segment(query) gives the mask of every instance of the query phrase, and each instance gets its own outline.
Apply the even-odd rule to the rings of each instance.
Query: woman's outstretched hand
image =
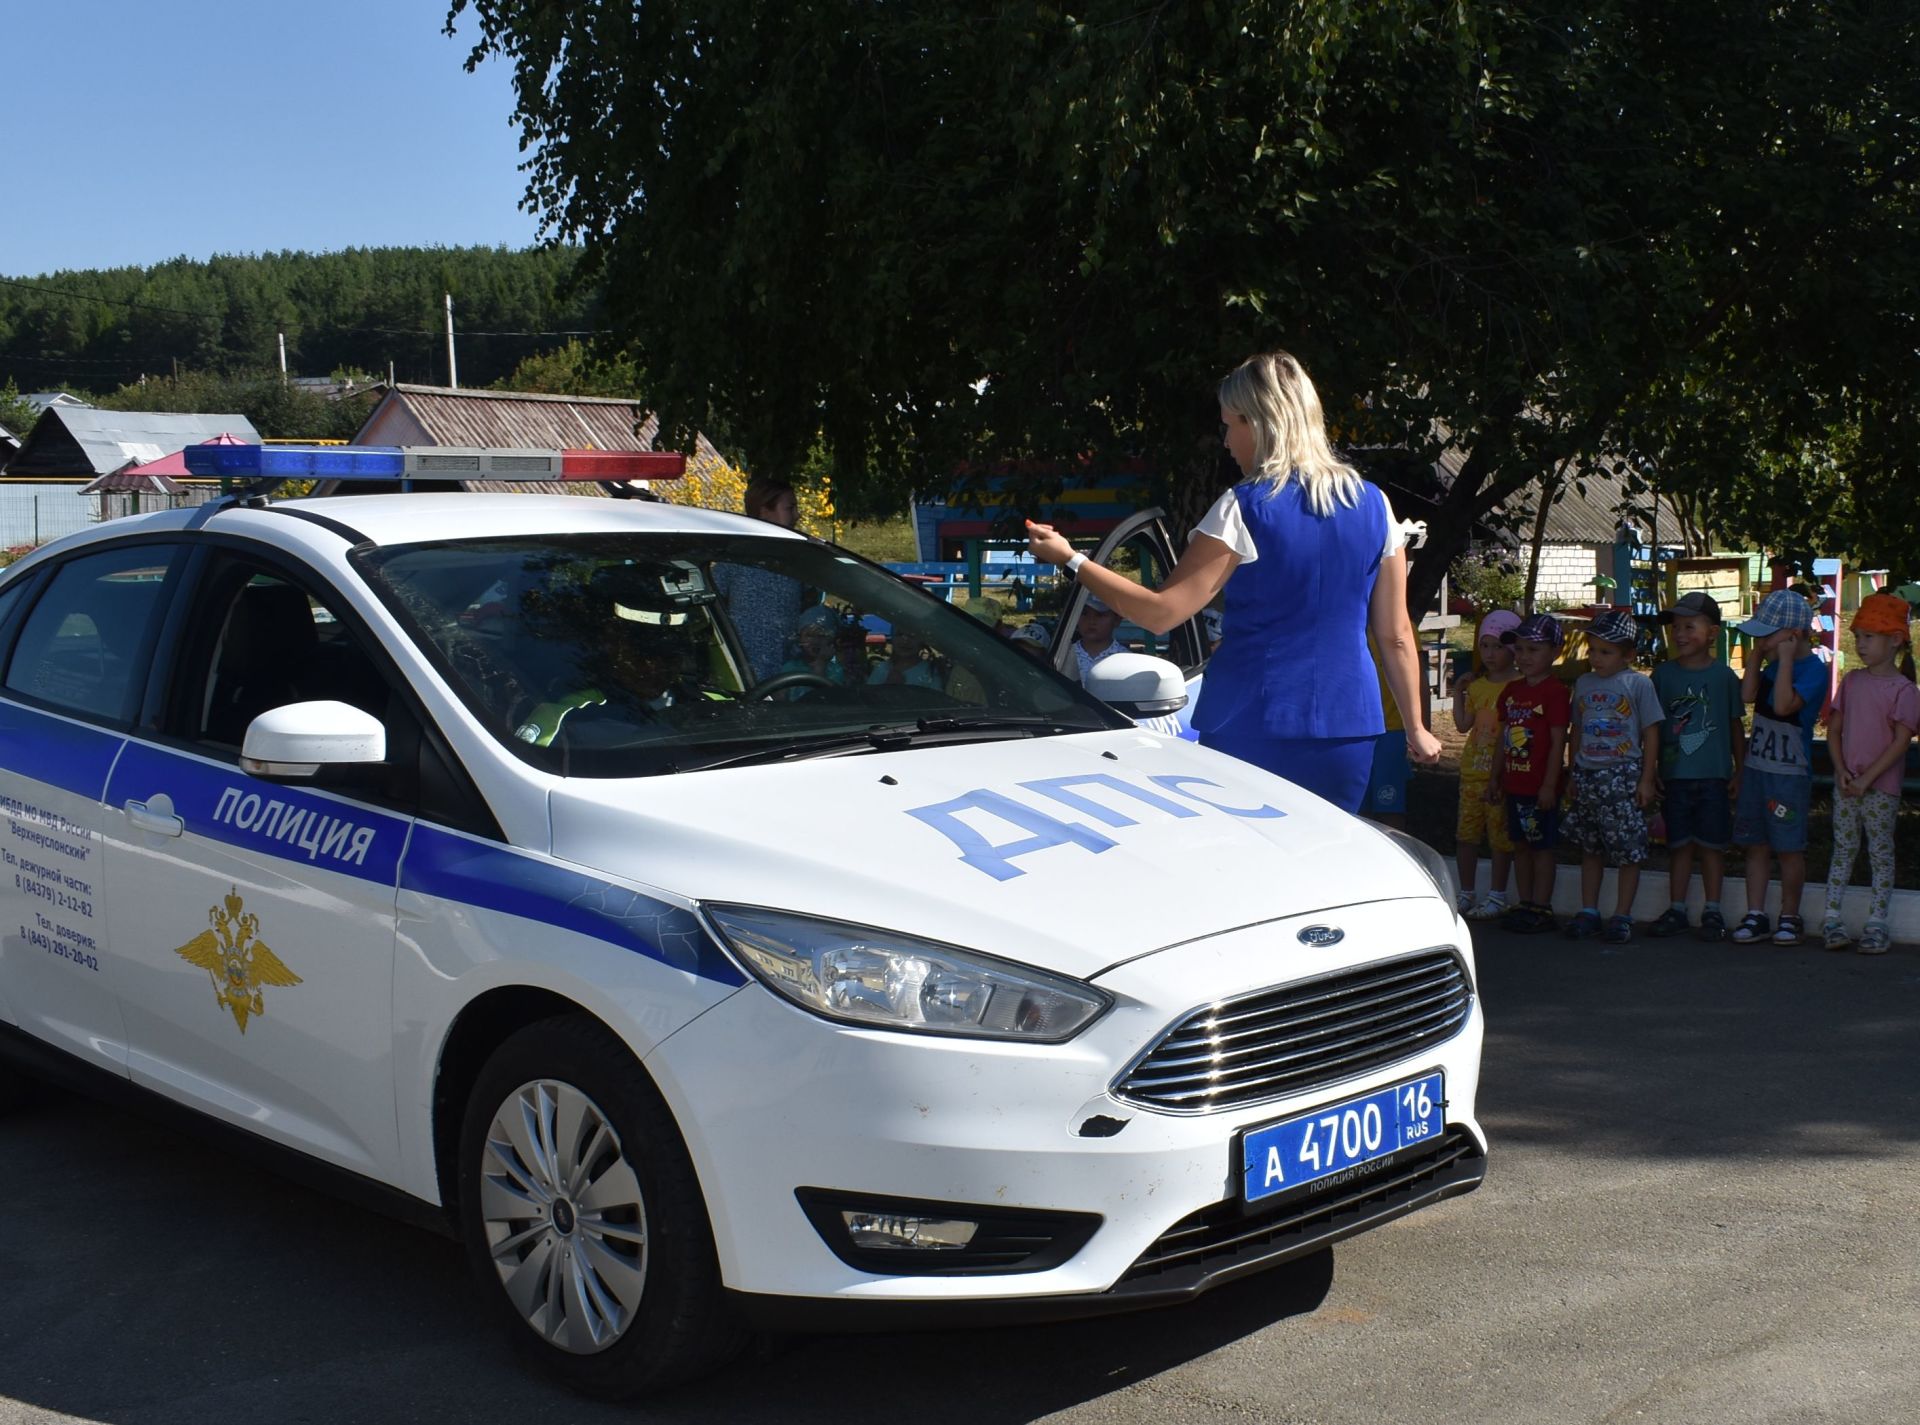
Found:
[[[1030,555],[1038,561],[1052,565],[1064,564],[1071,556],[1073,552],[1071,545],[1053,526],[1028,520],[1026,524]]]

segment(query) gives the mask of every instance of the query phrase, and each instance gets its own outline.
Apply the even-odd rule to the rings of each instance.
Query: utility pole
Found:
[[[285,336],[283,332],[279,332],[278,340],[279,367],[283,385],[287,384],[288,375]]]
[[[453,316],[453,306],[450,293],[446,293],[445,300],[446,338],[449,369],[449,387],[458,389],[457,368],[455,350]]]

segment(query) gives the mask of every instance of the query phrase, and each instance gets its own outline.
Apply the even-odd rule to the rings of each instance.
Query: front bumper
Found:
[[[853,1029],[827,1023],[752,985],[666,1041],[646,1062],[678,1118],[706,1194],[724,1281],[752,1318],[766,1323],[901,1326],[903,1305],[915,1322],[1045,1319],[1127,1310],[1190,1298],[1225,1280],[1280,1263],[1479,1184],[1486,1144],[1474,1116],[1483,1029],[1478,1001],[1457,1036],[1410,1059],[1298,1096],[1216,1113],[1171,1115],[1113,1099],[1107,1086],[1162,1030],[1196,1004],[1428,945],[1465,942],[1451,911],[1436,901],[1404,901],[1341,909],[1345,957],[1280,953],[1306,918],[1237,931],[1143,957],[1100,977],[1117,1002],[1109,1014],[1067,1045],[1024,1045]],[[1070,1258],[1039,1271],[885,1276],[852,1268],[825,1243],[794,1195],[801,1186],[919,1200],[1098,1215],[1100,1227]],[[1245,1212],[1237,1198],[1234,1144],[1241,1130],[1346,1099],[1432,1068],[1446,1073],[1445,1135],[1384,1162],[1353,1181],[1263,1212]],[[1085,1124],[1101,1117],[1125,1124],[1110,1136],[1086,1136]]]
[[[1124,1313],[1187,1302],[1224,1283],[1292,1261],[1441,1200],[1473,1191],[1485,1178],[1485,1154],[1472,1134],[1456,1127],[1412,1156],[1401,1156],[1380,1174],[1326,1195],[1258,1216],[1245,1216],[1233,1201],[1197,1211],[1167,1230],[1114,1286],[1103,1292],[1017,1297],[924,1299],[910,1304],[869,1298],[818,1298],[731,1291],[733,1304],[750,1327],[772,1331],[889,1331],[1053,1322]]]

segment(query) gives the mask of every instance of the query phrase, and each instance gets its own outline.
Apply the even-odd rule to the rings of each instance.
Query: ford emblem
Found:
[[[1300,930],[1297,937],[1301,943],[1318,948],[1329,947],[1338,943],[1344,938],[1344,931],[1338,928],[1324,925],[1313,925]]]

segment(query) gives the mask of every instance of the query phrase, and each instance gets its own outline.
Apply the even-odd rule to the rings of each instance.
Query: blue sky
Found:
[[[0,103],[7,115],[9,195],[0,206],[0,275],[27,276],[74,268],[155,264],[170,257],[391,245],[530,245],[538,222],[517,206],[524,188],[507,66],[494,60],[472,75],[462,69],[476,26],[464,15],[458,38],[442,35],[446,3],[430,0],[0,0],[8,60],[0,70]]]

